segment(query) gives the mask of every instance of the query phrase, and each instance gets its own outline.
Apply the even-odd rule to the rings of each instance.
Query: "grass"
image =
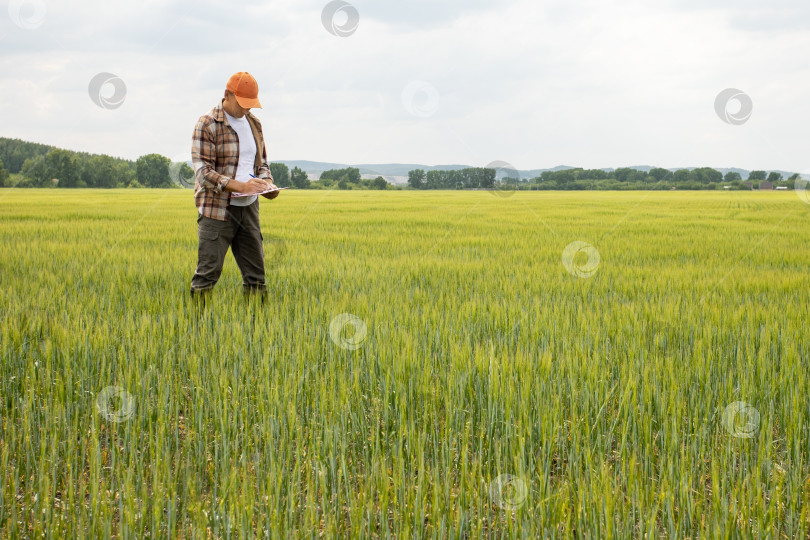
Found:
[[[532,192],[500,197],[484,192],[287,192],[261,209],[271,301],[265,305],[241,297],[241,279],[231,255],[208,307],[199,311],[186,298],[196,259],[195,209],[188,191],[0,190],[0,355],[0,475],[0,537],[240,538],[259,537],[472,538],[656,538],[807,537],[810,532],[810,454],[807,316],[810,303],[810,208],[791,193],[692,193]],[[591,245],[563,266],[563,251],[575,240]]]

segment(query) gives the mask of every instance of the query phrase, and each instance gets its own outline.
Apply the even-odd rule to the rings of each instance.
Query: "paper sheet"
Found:
[[[252,193],[250,194],[233,192],[230,197],[249,197],[253,195],[262,195],[278,191],[285,189],[288,189],[288,187],[276,187],[264,191],[259,193]]]

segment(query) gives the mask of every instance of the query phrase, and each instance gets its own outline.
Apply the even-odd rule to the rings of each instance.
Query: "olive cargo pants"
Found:
[[[245,291],[265,289],[265,276],[263,242],[259,221],[259,200],[246,207],[228,206],[228,221],[220,221],[199,215],[197,220],[199,244],[198,251],[198,262],[196,271],[191,281],[191,292],[205,291],[214,287],[221,274],[228,249],[230,247],[242,275]]]

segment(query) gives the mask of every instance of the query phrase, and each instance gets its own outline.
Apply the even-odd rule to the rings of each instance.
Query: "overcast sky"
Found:
[[[631,165],[736,167],[810,172],[810,31],[810,2],[803,0],[354,0],[343,6],[320,0],[246,0],[231,4],[210,1],[4,0],[0,20],[0,94],[4,103],[0,134],[76,150],[130,158],[153,152],[178,160],[187,154],[195,120],[219,102],[229,75],[246,70],[258,79],[263,109],[254,111],[263,123],[270,160],[310,160],[343,163],[402,163],[483,165],[501,159],[522,170],[557,166],[612,167]],[[717,111],[716,99],[725,89],[736,89],[745,95]],[[114,77],[91,97],[90,84],[100,72]],[[746,95],[753,108],[747,117]]]

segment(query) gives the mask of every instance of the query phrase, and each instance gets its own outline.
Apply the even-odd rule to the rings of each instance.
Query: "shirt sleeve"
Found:
[[[204,188],[212,190],[218,193],[223,191],[231,178],[218,173],[215,168],[216,160],[216,147],[213,134],[210,128],[210,124],[206,122],[201,118],[196,124],[192,138],[192,162],[195,173],[195,177],[199,185]]]

